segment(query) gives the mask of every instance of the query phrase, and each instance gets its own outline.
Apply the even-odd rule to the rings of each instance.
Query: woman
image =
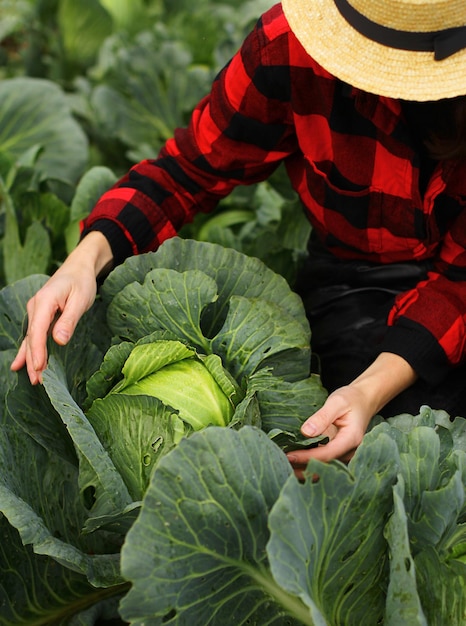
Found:
[[[347,460],[359,444],[374,413],[393,408],[417,411],[421,403],[466,416],[466,398],[458,379],[464,375],[466,296],[466,171],[464,166],[466,70],[466,2],[455,0],[447,3],[436,0],[285,0],[264,14],[237,54],[215,80],[210,94],[197,105],[188,129],[178,129],[155,160],[139,163],[111,190],[104,195],[84,223],[81,242],[58,271],[29,303],[29,330],[11,367],[16,371],[25,365],[32,383],[39,383],[47,361],[46,338],[49,328],[56,343],[67,343],[81,315],[95,300],[96,278],[130,255],[155,249],[200,210],[211,211],[235,186],[264,180],[283,161],[313,227],[309,261],[297,286],[306,303],[313,330],[313,348],[321,358],[323,382],[332,392],[324,406],[306,421],[302,431],[309,436],[327,432],[331,442],[312,450],[291,453],[289,457],[298,475],[310,458]]]

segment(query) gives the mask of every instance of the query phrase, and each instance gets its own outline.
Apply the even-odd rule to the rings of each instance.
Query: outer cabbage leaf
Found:
[[[118,472],[123,479],[129,493],[134,501],[142,500],[153,469],[161,457],[176,445],[182,436],[190,432],[175,412],[156,398],[148,396],[126,396],[122,394],[115,394],[94,402],[86,415]]]
[[[261,371],[249,378],[249,387],[255,390],[261,407],[262,428],[268,432],[275,429],[298,433],[303,422],[323,405],[327,397],[328,393],[322,385],[319,375],[313,375],[300,381],[290,382],[277,378],[265,371]]]
[[[30,436],[52,453],[57,454],[70,463],[77,462],[72,443],[60,418],[51,404],[42,386],[31,386],[24,370],[17,375],[8,370],[21,341],[26,317],[26,303],[45,282],[46,276],[31,276],[0,290],[0,346],[2,350],[0,359],[5,371],[2,382],[10,382],[4,387],[3,398],[9,411],[2,414],[7,421],[13,420],[17,424]],[[52,342],[49,346],[49,353],[60,362],[61,374],[74,399],[80,402],[85,395],[84,383],[100,362],[103,352],[94,342],[95,337],[104,344],[108,335],[101,318],[101,307],[97,305],[84,316],[69,344],[65,347],[60,347]]]
[[[280,307],[275,304],[259,298],[246,298],[239,296],[232,296],[227,316],[223,326],[212,340],[210,349],[215,353],[221,355],[225,365],[236,379],[240,381],[262,368],[270,368],[275,376],[290,380],[297,380],[305,378],[309,375],[310,363],[310,349],[308,341],[299,322]]]
[[[102,288],[102,298],[109,303],[127,285],[135,281],[142,284],[148,272],[155,268],[169,268],[182,272],[189,270],[199,270],[211,277],[218,286],[218,298],[205,313],[203,319],[203,331],[206,337],[212,337],[220,330],[226,316],[230,297],[236,295],[251,298],[260,298],[276,304],[286,310],[302,325],[305,336],[309,339],[310,332],[302,301],[297,294],[293,293],[285,279],[272,271],[266,265],[256,258],[246,256],[234,250],[210,243],[183,239],[175,237],[164,242],[156,252],[130,258],[110,274]]]
[[[118,618],[117,604],[118,598],[125,590],[125,586],[109,589],[97,589],[89,584],[84,576],[60,565],[55,561],[47,557],[34,554],[30,546],[24,546],[16,530],[10,525],[5,517],[0,517],[0,530],[2,538],[0,545],[0,625],[5,626],[16,624],[46,625],[53,623],[57,626],[93,626],[98,618]],[[82,610],[87,606],[93,606],[90,610]],[[112,596],[116,597],[112,600],[107,600]]]
[[[2,538],[0,553],[0,623],[6,625],[22,623],[47,624],[53,620],[58,626],[72,623],[91,626],[99,616],[116,617],[116,606],[105,599],[122,594],[125,587],[113,586],[108,590],[93,588],[86,575],[119,581],[119,551],[122,538],[114,535],[82,537],[80,526],[87,520],[88,512],[83,505],[79,492],[77,462],[72,443],[60,419],[51,406],[42,386],[31,387],[24,370],[18,375],[9,369],[16,352],[23,323],[25,302],[43,282],[42,277],[32,277],[0,291],[0,342],[4,348],[0,354],[0,386],[2,397],[0,408],[0,526]],[[27,433],[29,426],[36,426],[32,434]],[[16,420],[12,420],[11,411],[13,406]],[[13,401],[14,389],[18,393]]]
[[[210,340],[205,334],[204,318],[210,315],[210,305],[217,302],[220,289],[212,278],[198,270],[187,270],[183,272],[163,268],[148,271],[142,285],[135,281],[124,287],[114,297],[108,307],[108,322],[113,332],[121,339],[135,342],[158,329],[170,332],[173,336],[194,346],[206,354],[215,353],[222,357],[223,364],[238,382],[261,368],[267,367],[273,370],[275,375],[290,380],[298,380],[309,376],[310,355],[309,336],[303,328],[303,321],[298,319],[282,306],[260,297],[231,296],[225,309],[225,320],[215,336]],[[138,307],[133,306],[135,302],[141,303]],[[246,264],[249,258],[243,257]]]
[[[399,482],[393,487],[394,503],[394,511],[385,528],[385,535],[390,548],[390,573],[386,604],[386,614],[383,625],[390,626],[400,626],[400,624],[409,624],[413,626],[428,626],[427,622],[421,603],[417,586],[416,569],[411,552],[410,539],[408,529],[408,520],[403,502],[404,494],[404,482],[401,476]]]
[[[297,600],[277,589],[285,608],[273,600],[277,588],[268,573],[265,548],[269,533],[267,526],[268,514],[291,470],[284,454],[259,430],[245,426],[241,431],[211,427],[183,440],[179,446],[162,459],[152,477],[139,518],[129,532],[122,553],[122,572],[134,584],[121,605],[122,616],[133,624],[191,623],[196,624],[295,624],[291,616],[309,621],[307,609]],[[147,551],[149,545],[157,545],[157,550]]]
[[[87,489],[91,486],[95,493],[95,503],[92,508],[93,517],[123,512],[133,501],[122,478],[86,416],[73,399],[60,375],[62,371],[59,363],[51,359],[48,369],[44,373],[44,386],[54,407],[66,426],[75,447],[81,466],[79,481],[82,487]]]
[[[432,547],[425,549],[416,556],[415,562],[419,593],[428,621],[429,626],[463,626],[466,622],[466,564],[458,561],[442,558],[436,549]]]
[[[464,472],[466,461],[466,453],[457,448],[450,430],[439,425],[434,428],[424,425],[426,418],[430,420],[434,415],[425,410],[424,415],[418,416],[417,425],[409,432],[403,432],[393,426],[398,420],[389,420],[390,427],[385,425],[392,438],[396,440],[400,455],[400,475],[404,486],[403,500],[408,522],[409,534],[414,554],[434,545],[440,552],[450,545],[456,533],[458,523],[461,519],[465,501]]]
[[[200,319],[203,309],[217,298],[217,287],[214,281],[201,271],[189,271],[182,273],[163,268],[149,271],[141,284],[133,282],[122,288],[109,305],[107,315],[108,323],[114,334],[125,340],[136,341],[157,330],[167,330],[180,340],[184,340],[204,351],[208,350],[208,341],[204,336],[200,326]]]
[[[464,523],[466,454],[464,450],[464,425],[457,419],[450,421],[444,412],[433,411],[427,407],[423,407],[419,415],[407,420],[413,426],[410,432],[400,416],[389,420],[391,437],[396,440],[400,453],[400,471],[399,482],[394,491],[395,512],[387,527],[386,533],[392,555],[392,567],[387,605],[387,623],[398,624],[403,616],[411,619],[410,623],[460,626],[466,619],[466,604],[465,600],[466,570],[463,560],[466,553],[466,532]]]
[[[426,426],[435,429],[440,439],[440,461],[444,461],[453,451],[459,451],[466,452],[466,419],[459,417],[450,417],[446,411],[440,410],[435,410],[425,405],[421,406],[419,414],[415,416],[404,414],[390,418],[389,420],[390,425],[395,427],[393,433],[398,439],[402,436],[398,432],[408,434],[415,428],[421,426]],[[466,484],[466,475],[464,475],[464,484]]]
[[[92,478],[98,504],[105,503],[105,511],[126,513],[125,508],[134,504],[128,494],[123,500],[118,499],[125,489],[112,491],[116,483],[108,480],[102,488],[97,476],[106,481],[111,472],[108,465],[105,475],[105,459],[101,453],[101,445],[92,429],[88,428],[76,400],[82,397],[86,379],[96,367],[103,353],[93,342],[94,332],[104,337],[108,335],[101,325],[97,304],[89,315],[84,316],[70,344],[66,347],[50,346],[49,368],[44,374],[45,386],[31,386],[24,370],[17,374],[10,372],[2,378],[5,403],[2,407],[0,502],[0,510],[18,531],[23,542],[32,544],[35,552],[50,557],[76,571],[96,584],[114,585],[119,582],[119,552],[123,535],[118,533],[97,534],[86,537],[81,532],[88,520],[93,502],[83,493]],[[44,277],[32,276],[2,290],[0,294],[0,341],[3,348],[0,361],[2,368],[6,372],[21,339],[27,301],[43,283]],[[91,472],[85,458],[92,460],[95,469]],[[79,454],[82,462],[79,468]]]
[[[303,484],[291,479],[287,482],[270,514],[269,521],[271,536],[267,549],[274,578],[280,586],[306,603],[314,614],[321,615],[321,623],[354,625],[379,623],[383,615],[387,574],[387,552],[383,530],[392,509],[392,486],[396,480],[398,469],[396,444],[386,434],[376,429],[366,436],[347,468],[338,462],[325,464],[312,459],[306,470],[306,480]]]
[[[0,432],[0,511],[18,531],[24,544],[32,544],[35,553],[51,557],[71,569],[80,573],[92,583],[113,585],[121,582],[119,575],[119,553],[121,538],[108,536],[83,537],[80,532],[88,514],[80,497],[76,467],[49,453],[19,428],[3,426]]]
[[[58,414],[50,404],[50,400],[43,386],[32,386],[26,373],[23,369],[18,374],[6,397],[7,420],[22,428],[25,433],[52,454],[71,464],[77,465],[77,460],[73,443],[67,432],[66,427]],[[13,357],[13,351],[1,356],[10,356],[10,364]]]

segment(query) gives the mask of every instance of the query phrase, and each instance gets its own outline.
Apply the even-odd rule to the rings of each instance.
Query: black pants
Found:
[[[309,248],[309,257],[299,275],[295,289],[302,297],[311,327],[313,356],[313,370],[320,373],[324,387],[331,391],[350,382],[366,369],[378,354],[378,347],[386,331],[386,320],[396,295],[411,288],[424,278],[429,268],[429,262],[410,262],[379,265],[356,261],[341,261],[330,254],[312,239]],[[406,413],[417,415],[422,404],[447,411],[451,417],[466,416],[466,364],[452,370],[444,381],[436,387],[420,380],[396,397],[379,412],[385,417]]]

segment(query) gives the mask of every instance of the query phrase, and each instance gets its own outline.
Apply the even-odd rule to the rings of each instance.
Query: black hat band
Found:
[[[440,61],[466,48],[466,26],[455,27],[437,31],[424,32],[414,31],[404,31],[384,26],[372,21],[358,11],[345,0],[334,0],[336,6],[343,17],[353,28],[365,37],[380,44],[397,49],[424,52],[433,52],[435,61]]]

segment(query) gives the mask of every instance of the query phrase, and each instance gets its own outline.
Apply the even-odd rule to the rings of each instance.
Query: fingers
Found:
[[[54,301],[49,303],[43,296],[45,289],[38,292],[29,302],[27,306],[28,316],[28,328],[26,336],[24,340],[26,344],[26,364],[31,383],[33,378],[38,382],[37,377],[40,377],[47,364],[47,353],[46,342],[49,331],[59,308],[59,304]]]
[[[15,358],[11,364],[11,368],[13,371],[17,371],[21,369],[25,365],[26,361],[26,352],[27,348],[25,339],[21,344],[17,354]]]
[[[12,371],[17,371],[25,366],[30,380],[32,384],[42,383],[42,374],[47,365],[47,338],[50,333],[58,345],[64,345],[68,343],[74,332],[80,318],[93,302],[95,295],[95,289],[92,285],[87,289],[74,288],[72,280],[59,278],[52,279],[29,301],[27,306],[28,318],[28,327],[26,335],[11,366]]]
[[[367,409],[364,397],[358,392],[347,386],[336,391],[331,394],[322,408],[313,415],[302,425],[302,433],[307,436],[327,435],[330,441],[326,444],[304,450],[291,451],[287,456],[295,471],[298,478],[302,479],[304,469],[311,458],[326,462],[336,459],[348,462],[361,442],[372,415]]]
[[[347,389],[345,387],[330,394],[322,408],[317,411],[303,423],[301,430],[304,435],[310,437],[314,437],[318,435],[326,433],[329,428],[334,424],[336,420],[343,417],[351,410],[351,406],[343,392]]]
[[[299,450],[288,453],[288,459],[293,466],[299,468],[304,468],[312,457],[323,462],[328,462],[335,459],[345,462],[349,461],[360,442],[359,438],[340,430],[327,444],[323,444],[306,450]]]
[[[65,307],[54,323],[52,329],[52,336],[55,342],[60,345],[66,345],[70,340],[74,332],[78,322],[87,307],[83,307],[81,300],[71,296],[67,301]]]
[[[25,338],[21,344],[17,354],[10,367],[12,371],[18,371],[26,366],[28,375],[32,384],[42,383],[42,372],[44,368],[33,364],[27,338]]]
[[[41,303],[40,291],[27,303],[28,321],[29,319],[27,333],[14,360],[11,365],[12,371],[17,371],[25,365],[32,384],[36,384],[42,382],[42,373],[46,366],[47,360],[46,338],[56,313],[57,309],[56,305],[41,310]]]

